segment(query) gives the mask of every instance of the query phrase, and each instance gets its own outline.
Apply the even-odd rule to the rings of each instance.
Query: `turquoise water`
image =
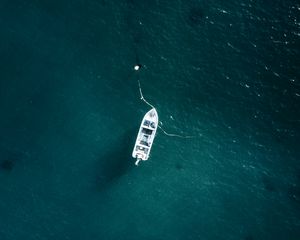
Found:
[[[115,0],[81,1],[15,1],[0,2],[1,45],[0,98],[0,239],[165,239],[179,240],[184,239],[245,239],[300,239],[300,170],[299,159],[300,123],[299,105],[300,101],[299,44],[300,25],[299,20],[300,4],[296,1],[232,1],[158,1]],[[145,98],[156,107],[165,130],[172,133],[196,136],[191,139],[168,137],[160,131],[156,137],[149,161],[135,168],[131,153],[140,122],[149,107],[139,99],[138,79],[140,79]],[[144,66],[139,72],[134,72],[132,66],[138,62]]]

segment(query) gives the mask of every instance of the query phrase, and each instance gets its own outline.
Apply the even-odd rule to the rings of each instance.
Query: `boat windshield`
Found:
[[[142,133],[149,135],[151,135],[153,131],[153,130],[148,129],[144,128],[142,128]]]

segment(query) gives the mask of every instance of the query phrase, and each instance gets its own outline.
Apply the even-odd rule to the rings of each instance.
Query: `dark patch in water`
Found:
[[[249,234],[245,236],[244,240],[254,240],[254,239],[253,235]]]
[[[265,190],[270,192],[274,192],[276,191],[276,187],[275,186],[271,180],[271,179],[264,175],[262,177],[262,182]]]
[[[182,170],[183,169],[183,165],[181,163],[177,163],[175,166],[176,169],[178,170]]]
[[[17,151],[15,151],[5,148],[0,147],[0,170],[8,171],[12,171],[14,168],[17,162],[23,161],[25,157],[25,156],[22,152],[15,150]]]
[[[203,23],[205,18],[204,10],[202,8],[198,7],[190,9],[189,13],[188,14],[188,23],[192,26],[197,26]]]
[[[102,0],[98,2],[102,5],[100,6],[107,6],[108,5],[108,1],[106,0]]]
[[[2,160],[0,167],[1,165],[1,169],[8,171],[11,171],[13,169],[14,165],[14,161],[12,159],[8,159],[3,161]]]

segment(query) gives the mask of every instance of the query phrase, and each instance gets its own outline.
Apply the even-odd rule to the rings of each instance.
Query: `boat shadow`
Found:
[[[129,172],[130,170],[134,168],[134,159],[131,157],[132,149],[134,145],[136,134],[136,130],[137,129],[133,128],[127,131],[115,141],[110,144],[109,150],[104,153],[98,159],[96,169],[96,188],[99,190],[103,190],[120,180],[120,178]]]

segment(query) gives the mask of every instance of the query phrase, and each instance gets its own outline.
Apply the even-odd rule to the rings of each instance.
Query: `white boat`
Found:
[[[158,125],[158,116],[157,112],[155,108],[152,108],[151,110],[146,113],[141,123],[132,154],[132,157],[137,159],[135,163],[135,165],[139,165],[138,164],[141,160],[145,161],[148,160],[150,152],[156,132]]]

